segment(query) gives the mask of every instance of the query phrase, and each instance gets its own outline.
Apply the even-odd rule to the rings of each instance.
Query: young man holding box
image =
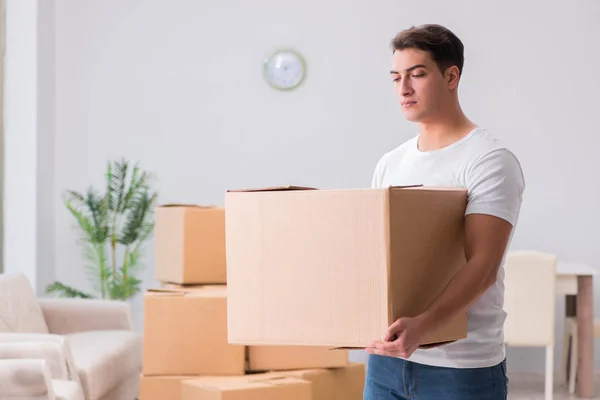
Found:
[[[463,44],[451,31],[439,25],[423,25],[400,32],[392,42],[393,51],[391,77],[405,117],[418,125],[419,134],[383,156],[376,166],[373,178],[373,188],[400,185],[450,186],[467,188],[468,198],[465,220],[465,252],[467,263],[432,305],[422,314],[413,318],[402,318],[393,323],[380,341],[374,341],[369,360],[364,400],[410,399],[421,400],[492,400],[508,398],[503,331],[504,271],[502,266],[505,254],[518,220],[525,184],[520,164],[514,154],[489,132],[469,120],[460,108],[457,91],[463,67]],[[418,348],[425,333],[445,323],[464,310],[468,317],[468,338],[437,348],[423,350]]]

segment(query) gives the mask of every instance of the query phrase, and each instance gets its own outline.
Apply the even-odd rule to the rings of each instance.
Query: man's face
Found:
[[[397,94],[404,115],[410,122],[424,122],[436,118],[451,99],[450,92],[455,87],[450,73],[442,74],[429,53],[415,49],[405,49],[394,52],[392,60],[392,68],[390,72],[394,83],[394,88]]]

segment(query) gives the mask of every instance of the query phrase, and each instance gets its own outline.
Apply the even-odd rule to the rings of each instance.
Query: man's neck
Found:
[[[431,151],[440,149],[446,147],[468,135],[477,125],[472,122],[461,112],[449,117],[436,121],[424,122],[419,125],[420,135],[418,141],[418,147],[420,151]]]

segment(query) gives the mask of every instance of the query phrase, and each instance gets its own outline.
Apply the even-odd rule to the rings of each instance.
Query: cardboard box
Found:
[[[333,400],[362,400],[364,390],[366,375],[366,371],[365,364],[356,362],[346,367],[342,368],[330,369],[329,372],[333,375],[333,379],[335,390],[334,395],[330,398]]]
[[[312,369],[289,371],[282,371],[269,373],[268,376],[277,376],[294,377],[312,382],[312,400],[363,400],[364,385],[366,377],[365,364],[361,363],[351,363],[347,367],[328,369]]]
[[[464,215],[468,195],[465,189],[420,187],[394,187],[382,189],[318,190],[289,187],[239,191],[229,191],[226,195],[226,241],[228,285],[230,289],[228,303],[229,343],[253,345],[309,345],[356,348],[363,348],[380,339],[391,323],[401,316],[416,316],[428,307],[465,263],[464,244]],[[467,337],[466,314],[462,314],[449,323],[424,337],[424,345],[437,345]]]
[[[303,369],[305,370],[284,371],[267,373],[267,376],[278,377],[288,377],[305,380],[311,382],[312,400],[333,400],[336,392],[336,387],[333,374],[328,369]],[[342,399],[345,400],[353,400],[351,399]]]
[[[206,207],[186,205],[164,205],[157,208],[156,213],[154,237],[155,255],[155,278],[160,281],[182,284],[226,284],[225,222],[224,209],[219,207]]]
[[[182,381],[191,380],[195,378],[194,376],[141,376],[140,385],[140,400],[165,400],[169,399],[177,400],[181,399],[181,395]]]
[[[245,371],[245,346],[227,343],[227,302],[225,286],[205,286],[180,289],[154,289],[146,292],[144,298],[143,374],[148,376],[155,375],[242,375]]]
[[[340,350],[332,350],[328,347],[312,346],[250,346],[248,349],[248,363],[250,371],[290,370],[299,369],[330,368],[347,366],[349,363],[348,352]]]
[[[205,379],[187,381],[182,384],[182,400],[295,400],[312,400],[311,393],[311,383],[300,379],[281,377],[272,377],[260,379],[254,378],[247,379],[216,379],[212,381]]]

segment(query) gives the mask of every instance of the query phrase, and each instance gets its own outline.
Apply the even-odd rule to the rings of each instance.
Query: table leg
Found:
[[[563,359],[561,365],[561,377],[563,377],[565,383],[568,385],[570,379],[571,365],[571,359],[570,355],[573,350],[573,344],[574,340],[572,338],[564,343],[563,354]],[[577,294],[566,294],[565,297],[565,318],[576,318],[577,314]],[[565,327],[563,325],[563,330]]]
[[[577,295],[575,294],[569,294],[565,295],[565,316],[568,317],[576,317],[577,313]]]
[[[593,378],[594,368],[593,333],[593,281],[592,276],[578,276],[577,313],[578,339],[578,362],[576,395],[581,398],[592,398],[594,394],[594,382]]]

